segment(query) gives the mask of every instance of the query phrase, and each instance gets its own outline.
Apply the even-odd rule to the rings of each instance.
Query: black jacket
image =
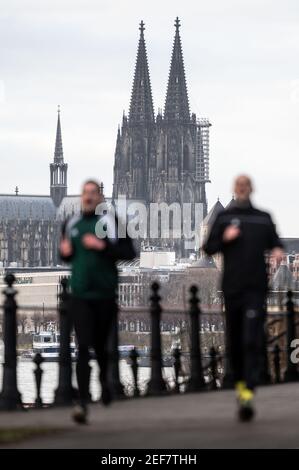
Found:
[[[270,215],[266,212],[261,211],[255,208],[250,204],[246,207],[242,208],[236,204],[218,214],[215,221],[212,226],[207,239],[203,246],[204,251],[210,256],[220,251],[223,255],[224,261],[224,266],[222,284],[222,288],[225,295],[239,293],[245,290],[251,289],[266,292],[268,283],[265,259],[265,252],[276,247],[282,247],[282,244],[278,236]],[[235,223],[240,227],[241,235],[233,241],[226,243],[223,242],[223,232],[227,226]]]

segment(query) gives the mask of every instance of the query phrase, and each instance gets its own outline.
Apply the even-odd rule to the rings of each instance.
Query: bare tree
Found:
[[[31,320],[34,326],[34,330],[36,334],[40,332],[41,325],[43,322],[43,316],[41,312],[39,311],[35,311],[31,317]]]
[[[26,327],[28,323],[29,318],[28,317],[26,314],[20,314],[18,317],[18,326],[22,327],[21,328],[21,333],[24,334],[25,334]]]
[[[58,318],[57,313],[49,312],[44,315],[44,329],[48,323],[50,323],[54,324],[54,327],[57,328],[58,320]]]

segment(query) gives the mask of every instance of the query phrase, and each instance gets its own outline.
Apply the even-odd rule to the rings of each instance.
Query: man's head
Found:
[[[81,197],[81,201],[82,209],[84,213],[94,213],[97,206],[99,204],[104,200],[100,184],[94,180],[87,180],[83,185]]]
[[[246,175],[240,175],[235,179],[234,184],[234,192],[235,196],[238,201],[245,201],[249,200],[250,196],[253,191],[253,187],[251,179]]]

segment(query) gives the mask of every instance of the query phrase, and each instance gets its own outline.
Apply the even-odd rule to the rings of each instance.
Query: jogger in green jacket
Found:
[[[73,319],[78,345],[77,377],[80,403],[74,408],[73,419],[79,423],[85,423],[87,419],[87,403],[89,391],[89,374],[88,370],[89,352],[90,346],[94,349],[100,369],[100,377],[102,392],[102,402],[107,405],[111,400],[111,395],[107,381],[107,369],[108,363],[107,342],[113,321],[116,321],[117,309],[116,301],[118,281],[116,262],[121,259],[134,259],[135,251],[131,239],[127,236],[123,238],[117,238],[117,218],[108,213],[100,216],[95,213],[97,208],[104,200],[100,186],[96,181],[90,180],[84,184],[81,199],[82,213],[72,217],[64,223],[62,230],[62,237],[60,245],[60,255],[63,260],[70,263],[72,268],[70,284],[72,294],[71,315]]]

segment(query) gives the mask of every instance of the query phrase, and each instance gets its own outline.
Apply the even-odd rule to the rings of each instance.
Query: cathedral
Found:
[[[123,115],[122,124],[118,130],[116,144],[114,170],[113,201],[121,196],[125,196],[129,200],[141,201],[148,205],[152,203],[179,203],[181,208],[183,203],[202,203],[203,217],[207,215],[207,203],[205,186],[209,179],[209,132],[210,122],[206,119],[198,119],[195,114],[190,112],[180,32],[180,22],[178,17],[175,22],[175,33],[164,110],[155,116],[144,33],[144,22],[140,23],[140,35],[129,111],[128,116]],[[178,254],[183,255],[180,242],[161,240],[148,240],[150,245],[158,243],[160,246],[173,248]]]
[[[190,112],[180,32],[180,22],[178,17],[175,22],[175,33],[164,110],[155,116],[144,33],[144,22],[140,23],[140,35],[129,112],[128,116],[123,115],[122,126],[118,129],[114,161],[114,177],[112,198],[106,198],[107,202],[114,202],[121,196],[125,196],[129,202],[138,201],[148,205],[152,203],[202,203],[204,217],[207,213],[207,204],[205,186],[209,179],[209,121]],[[0,194],[0,267],[14,266],[18,267],[41,266],[55,266],[59,264],[58,249],[61,221],[68,216],[80,211],[80,195],[67,195],[68,164],[64,162],[60,114],[58,109],[56,137],[54,157],[50,165],[50,190],[48,195],[20,194],[17,186],[14,194]],[[148,240],[143,243],[157,248],[174,249],[179,257],[184,255],[181,240],[165,239]]]

